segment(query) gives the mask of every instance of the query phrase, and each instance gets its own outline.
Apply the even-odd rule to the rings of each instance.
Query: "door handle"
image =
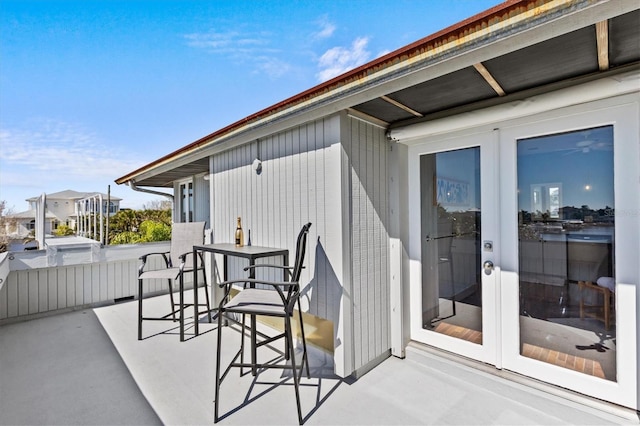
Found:
[[[483,268],[486,275],[490,275],[494,268],[494,265],[492,261],[488,260],[483,263]]]

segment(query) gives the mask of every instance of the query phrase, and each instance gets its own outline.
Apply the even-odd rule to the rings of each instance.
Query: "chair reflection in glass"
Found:
[[[614,292],[611,288],[615,285],[613,277],[600,277],[595,285],[592,281],[579,281],[578,284],[581,295],[580,298],[580,317],[582,320],[586,316],[600,320],[604,322],[605,329],[609,331],[611,324],[611,313],[612,309]],[[587,302],[585,297],[588,289],[598,299],[594,302]]]
[[[289,281],[276,282],[257,279],[240,279],[223,282],[218,285],[226,290],[218,309],[218,326],[214,415],[214,423],[219,420],[220,385],[232,367],[239,367],[241,376],[245,367],[251,368],[252,374],[256,375],[259,369],[277,368],[282,369],[291,369],[294,385],[299,423],[303,424],[299,391],[299,381],[305,366],[308,379],[310,374],[300,301],[300,286],[299,281],[304,261],[307,237],[311,223],[307,223],[302,228],[297,238],[295,262],[293,266],[259,264],[244,268],[275,268],[284,270],[289,276]],[[255,338],[255,330],[251,330],[251,362],[244,362],[245,320],[246,314],[253,317],[257,315],[284,318],[284,332],[257,342]],[[242,316],[242,334],[240,348],[225,371],[221,374],[221,357],[223,318],[232,319],[229,314],[238,314]],[[256,358],[256,348],[269,344],[284,337],[284,357],[290,364],[259,363]],[[299,324],[303,351],[300,366],[296,364],[292,326],[292,319],[297,304]],[[230,299],[233,284],[243,285],[239,292]]]
[[[443,268],[447,270],[449,281],[448,285],[450,288],[451,294],[450,298],[452,305],[452,310],[451,314],[445,317],[437,317],[431,320],[432,324],[439,321],[450,318],[456,315],[456,293],[454,279],[454,273],[452,253],[452,249],[453,241],[456,236],[454,233],[453,224],[455,217],[446,217],[438,218],[437,231],[437,237],[428,237],[428,240],[437,240],[437,253],[438,273],[443,272]],[[442,286],[445,281],[440,278],[439,281],[441,295],[443,292]]]
[[[577,281],[580,295],[579,304],[580,318],[591,317],[604,322],[605,328],[609,331],[611,324],[612,308],[615,304],[615,280],[613,276],[612,253],[613,247],[612,238],[606,235],[582,234],[584,235],[568,234],[567,239],[568,243],[569,275]]]

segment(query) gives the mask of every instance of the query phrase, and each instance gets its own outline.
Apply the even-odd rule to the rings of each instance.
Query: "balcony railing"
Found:
[[[98,244],[86,245],[82,247],[58,247],[44,250],[4,253],[0,255],[0,323],[43,315],[53,311],[108,304],[137,296],[137,276],[140,256],[146,253],[168,251],[170,242],[110,246],[104,247]],[[160,294],[167,291],[166,281],[161,280],[149,280],[145,282],[144,294]],[[152,262],[162,262],[159,257]],[[161,266],[154,263],[151,267]]]

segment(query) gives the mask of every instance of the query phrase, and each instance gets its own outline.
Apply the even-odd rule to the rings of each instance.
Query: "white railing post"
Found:
[[[46,195],[47,194],[43,193],[38,200],[36,204],[35,234],[39,249],[44,249],[45,237],[45,228],[46,206]]]
[[[100,207],[100,240],[99,238],[100,243],[104,243],[104,211],[105,207],[103,203],[103,198],[101,194],[98,195],[98,200]]]

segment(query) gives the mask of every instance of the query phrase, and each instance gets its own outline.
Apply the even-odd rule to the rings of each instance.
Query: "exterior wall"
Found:
[[[113,204],[113,212],[110,212],[106,196],[104,195],[102,207],[96,206],[92,202],[87,204],[88,210],[83,213],[78,209],[79,200],[75,198],[48,198],[46,202],[46,213],[47,217],[44,226],[44,230],[45,234],[51,234],[60,225],[66,225],[78,231],[79,217],[84,216],[83,220],[92,215],[92,211],[102,209],[104,214],[108,213],[111,216],[115,215],[120,209],[120,199],[112,199],[110,204]],[[35,220],[35,212],[37,208],[37,201],[29,201],[29,207],[33,212],[34,216],[30,218],[22,217],[17,219],[18,225],[15,230],[7,229],[6,233],[20,237],[27,237],[30,231],[29,226],[31,221]],[[95,198],[96,204],[98,198]]]
[[[339,117],[324,119],[222,153],[213,157],[212,182],[212,229],[214,242],[233,242],[237,216],[241,217],[246,241],[251,234],[252,245],[288,248],[292,257],[295,250],[295,239],[302,225],[308,222],[313,223],[308,237],[307,253],[301,281],[306,286],[303,310],[324,318],[333,318],[333,308],[340,280],[336,273],[328,270],[332,266],[340,266],[341,250],[334,251],[336,261],[327,259],[329,248],[340,247],[342,234],[334,215],[340,215],[340,197],[331,194],[339,194],[340,189],[339,136]],[[242,265],[233,265],[230,258],[230,277],[245,275],[240,269]],[[251,165],[256,157],[262,161],[262,171],[258,175]]]
[[[31,232],[35,232],[35,218],[33,217],[31,218],[16,218],[14,223],[10,223],[6,224],[3,230],[5,234],[13,238],[24,238],[28,236]],[[50,234],[54,229],[54,222],[56,222],[56,219],[45,218],[44,229],[45,233]]]
[[[305,266],[301,279],[303,287],[303,311],[333,322],[333,345],[336,373],[346,376],[389,353],[389,292],[388,288],[389,260],[387,222],[387,147],[383,129],[342,114],[307,123],[292,129],[216,155],[211,158],[212,226],[213,242],[233,242],[236,218],[241,217],[246,240],[251,235],[252,245],[288,248],[293,257],[296,236],[304,223],[311,222]],[[229,278],[244,276],[243,265],[229,258]],[[259,174],[252,165],[257,158],[263,163]]]
[[[61,224],[65,224],[69,217],[75,214],[75,200],[71,199],[47,199],[46,203],[48,212],[56,216]]]
[[[348,180],[343,183],[343,190],[347,191],[346,198],[350,203],[350,213],[348,218],[350,243],[348,249],[351,256],[350,264],[352,285],[353,317],[353,341],[354,367],[359,370],[390,352],[390,254],[388,222],[389,224],[388,161],[389,145],[386,138],[385,129],[350,116],[344,120],[342,143],[347,160]]]
[[[19,219],[17,224],[15,230],[10,230],[12,231],[7,233],[11,235],[24,236],[28,236],[30,232],[35,230],[34,226],[32,230],[31,228],[31,221],[34,219],[27,219],[25,220]]]

